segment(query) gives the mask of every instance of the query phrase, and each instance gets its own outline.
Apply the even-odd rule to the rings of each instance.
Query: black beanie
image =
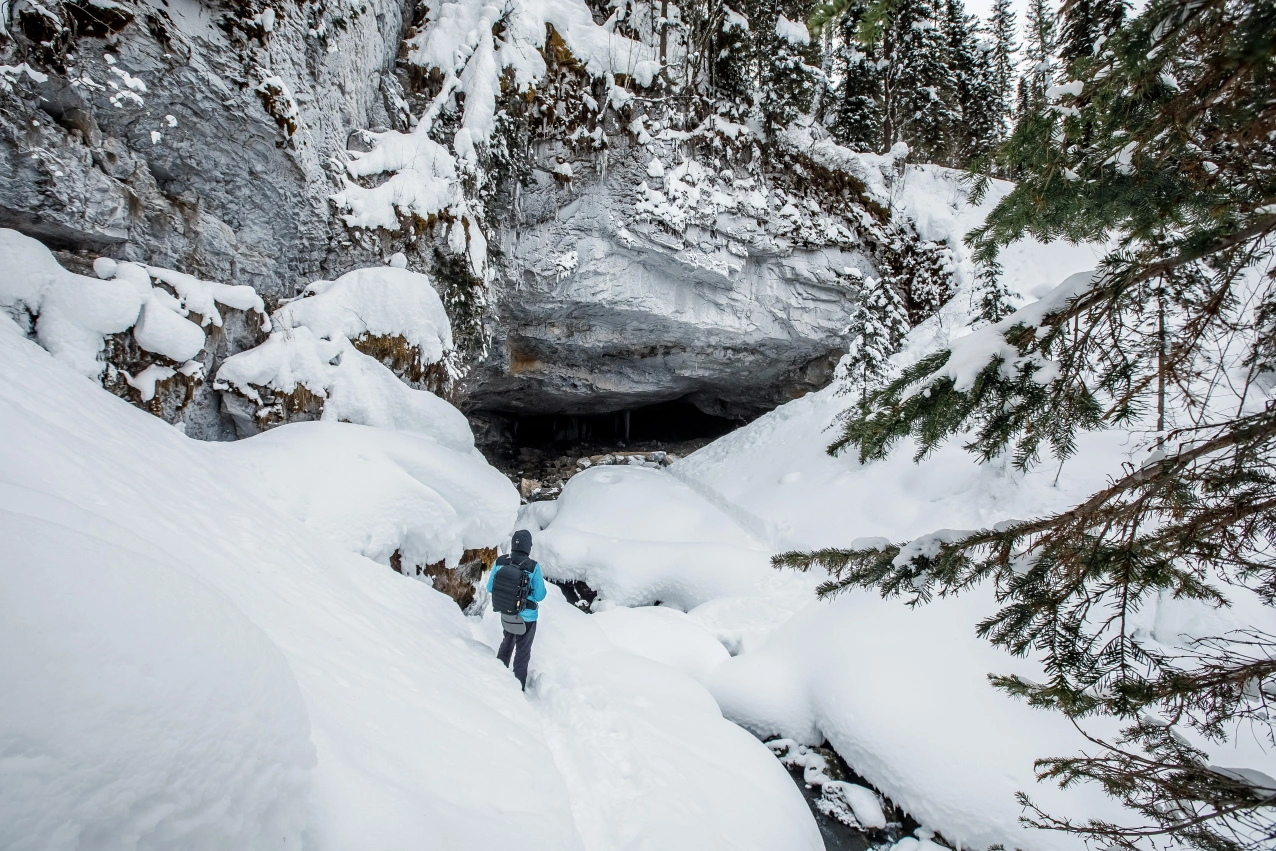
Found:
[[[513,553],[517,553],[525,555],[529,555],[532,545],[532,537],[530,532],[526,530],[520,530],[513,533],[511,549]]]

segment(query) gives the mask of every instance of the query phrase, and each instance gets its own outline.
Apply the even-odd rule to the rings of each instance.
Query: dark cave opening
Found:
[[[707,414],[685,398],[616,412],[587,414],[505,414],[509,427],[509,437],[515,448],[568,449],[578,447],[619,447],[673,444],[719,437],[742,425],[744,421]]]
[[[716,416],[705,412],[685,398],[605,413],[521,413],[506,411],[471,411],[469,415],[478,447],[489,461],[508,476],[528,502],[554,498],[573,475],[593,465],[626,464],[640,459],[649,466],[666,466],[749,422],[750,418]]]

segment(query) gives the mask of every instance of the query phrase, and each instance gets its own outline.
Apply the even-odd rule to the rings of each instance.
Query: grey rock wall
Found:
[[[652,154],[618,137],[604,177],[587,170],[569,185],[550,174],[554,156],[543,155],[531,187],[521,195],[513,224],[499,235],[503,262],[490,355],[466,382],[472,409],[524,413],[602,413],[686,397],[708,414],[748,418],[826,384],[847,342],[844,336],[860,287],[844,270],[874,271],[867,254],[838,248],[804,249],[777,240],[752,218],[723,213],[713,228],[690,227],[681,235],[639,219],[634,212],[634,187],[647,177],[643,171]]]
[[[435,245],[428,236],[411,246],[401,234],[349,234],[328,199],[342,180],[341,151],[360,144],[357,130],[405,125],[396,55],[412,15],[411,0],[359,0],[358,6],[199,0],[160,0],[92,6],[90,0],[42,5],[20,0],[10,6],[9,38],[0,37],[0,66],[27,63],[47,78],[37,82],[20,70],[0,76],[0,224],[40,238],[81,269],[97,254],[173,268],[225,283],[252,285],[272,305],[311,281],[382,262],[392,251],[406,250],[414,268],[429,269]],[[873,271],[869,257],[856,251],[803,249],[776,239],[752,219],[724,215],[716,225],[675,234],[634,218],[632,197],[650,155],[618,129],[606,162],[585,163],[571,183],[550,174],[562,151],[549,144],[537,151],[532,186],[516,191],[491,242],[502,250],[489,286],[488,347],[457,391],[456,400],[470,412],[584,413],[620,410],[685,397],[709,413],[749,417],[828,382],[858,289],[843,270]],[[227,405],[205,380],[184,404],[154,407],[201,438],[231,439],[236,435]],[[261,342],[258,324],[230,314],[224,332],[212,334],[203,360],[210,376],[225,357]],[[108,7],[116,10],[107,27],[84,22]],[[577,259],[570,269],[558,261],[573,251]]]
[[[340,165],[335,161],[352,129],[390,125],[384,92],[410,8],[400,0],[360,0],[359,6],[330,11],[322,4],[277,3],[269,32],[260,22],[267,5],[179,0],[112,4],[126,20],[116,33],[83,25],[92,5],[36,4],[19,0],[10,8],[9,38],[0,38],[0,65],[29,64],[43,80],[21,71],[0,77],[0,226],[18,229],[63,252],[64,263],[101,254],[172,268],[222,282],[251,285],[272,304],[313,280],[383,259],[348,242],[327,198],[339,185]],[[226,440],[235,435],[210,382],[203,383],[181,414],[190,434]],[[204,358],[210,373],[224,357],[261,342],[255,324],[232,316],[224,332],[213,335]],[[287,91],[258,89],[272,77]]]

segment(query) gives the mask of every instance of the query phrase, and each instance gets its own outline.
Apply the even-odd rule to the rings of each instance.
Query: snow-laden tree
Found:
[[[1128,3],[1124,0],[1064,0],[1061,11],[1062,23],[1059,44],[1060,56],[1066,66],[1078,59],[1091,57],[1122,23]]]
[[[882,118],[881,101],[882,71],[872,50],[857,39],[857,32],[868,6],[868,0],[850,0],[834,27],[833,67],[838,80],[826,109],[831,118],[829,131],[838,143],[857,151],[879,151],[882,144]]]
[[[1026,97],[1021,96],[1021,100],[1025,105],[1019,109],[1020,114],[1043,102],[1045,90],[1054,82],[1052,70],[1057,46],[1057,18],[1049,0],[1029,0],[1024,48],[1028,66],[1021,80],[1021,86],[1026,88]]]
[[[760,84],[762,110],[771,126],[779,130],[801,115],[810,111],[817,84],[817,78],[814,66],[815,52],[805,20],[806,3],[801,0],[771,0],[758,6],[756,25],[761,31],[760,40],[764,47],[760,63]]]
[[[824,595],[859,585],[907,597],[913,605],[991,583],[1000,607],[977,626],[980,634],[1011,653],[1039,657],[1048,675],[1042,683],[1011,676],[993,678],[1009,694],[1068,715],[1093,743],[1085,755],[1042,754],[1038,775],[1065,784],[1097,782],[1142,822],[1069,821],[1041,811],[1023,796],[1029,824],[1074,833],[1108,848],[1151,849],[1173,845],[1223,851],[1271,848],[1276,841],[1276,781],[1252,769],[1213,766],[1203,748],[1230,735],[1255,736],[1275,747],[1271,703],[1276,697],[1276,637],[1256,629],[1201,638],[1182,648],[1168,647],[1135,630],[1130,616],[1158,595],[1222,605],[1241,594],[1276,605],[1276,282],[1272,267],[1276,216],[1276,6],[1275,0],[1153,0],[1140,15],[1072,57],[1073,80],[1051,90],[1052,108],[1022,119],[995,161],[1021,179],[969,239],[978,262],[994,263],[1000,248],[1022,238],[1117,241],[1096,272],[1072,277],[1047,297],[915,364],[849,414],[833,452],[855,449],[863,462],[882,458],[906,436],[915,439],[920,458],[953,436],[984,461],[1008,454],[1020,469],[1035,464],[1046,449],[1061,460],[1077,451],[1077,432],[1116,424],[1144,434],[1149,453],[1088,499],[1058,514],[878,549],[786,553],[776,563],[831,571]],[[1086,721],[1092,716],[1115,717],[1125,725],[1117,737],[1100,737]]]
[[[848,333],[851,342],[846,357],[840,365],[849,386],[861,398],[878,387],[887,375],[887,361],[898,349],[910,326],[901,295],[888,280],[869,278],[865,282]]]
[[[991,39],[991,52],[988,58],[991,70],[993,90],[1001,109],[1000,120],[1004,123],[1010,115],[1015,83],[1016,54],[1018,49],[1016,38],[1016,18],[1014,8],[1009,0],[995,0],[993,11],[987,24],[987,30]]]
[[[886,152],[899,142],[907,144],[913,160],[965,167],[984,158],[1004,135],[1009,111],[1009,76],[1013,50],[1013,16],[1005,8],[992,31],[967,12],[961,0],[831,0],[816,7],[809,19],[813,31],[831,33],[834,81],[825,113],[830,132],[843,145]]]
[[[956,78],[949,64],[940,10],[934,0],[912,0],[904,2],[873,0],[859,29],[864,43],[877,49],[885,67],[883,77],[883,147],[888,149],[897,142],[904,141],[918,160],[928,162],[940,161],[944,155],[948,137],[959,116],[959,108],[955,101]]]
[[[1012,312],[1011,299],[1017,296],[1004,283],[1002,266],[994,259],[989,259],[980,264],[978,274],[979,283],[976,293],[977,300],[974,306],[980,323],[990,324],[999,322]]]
[[[943,30],[947,49],[946,61],[951,74],[956,115],[947,131],[947,155],[944,163],[954,167],[963,167],[988,155],[1002,136],[1004,104],[997,94],[995,72],[991,61],[992,45],[979,30],[978,18],[967,13],[961,0],[944,0]]]

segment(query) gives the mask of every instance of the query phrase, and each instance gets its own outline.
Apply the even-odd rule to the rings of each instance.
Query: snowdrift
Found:
[[[350,424],[291,426],[236,444],[201,444],[111,395],[56,361],[5,320],[0,323],[0,519],[11,543],[0,567],[4,610],[0,626],[0,678],[12,686],[0,711],[0,843],[7,847],[280,847],[349,848],[431,846],[579,848],[564,783],[533,712],[489,650],[475,641],[452,600],[350,550],[368,511],[384,511],[401,525],[402,543],[429,537],[445,506],[465,523],[438,533],[453,549],[476,541],[493,545],[512,525],[518,500],[511,485],[471,480],[474,469],[456,466],[458,454],[424,437],[385,434]],[[320,473],[329,462],[365,487],[348,489]]]
[[[661,471],[641,467],[609,466],[587,470],[571,478],[553,509],[541,509],[553,514],[539,518],[545,531],[537,536],[538,555],[550,580],[584,582],[599,593],[596,610],[608,605],[643,606],[658,603],[688,611],[717,598],[759,596],[780,583],[769,564],[770,552],[722,511],[683,483]],[[537,520],[528,512],[525,519]]]

